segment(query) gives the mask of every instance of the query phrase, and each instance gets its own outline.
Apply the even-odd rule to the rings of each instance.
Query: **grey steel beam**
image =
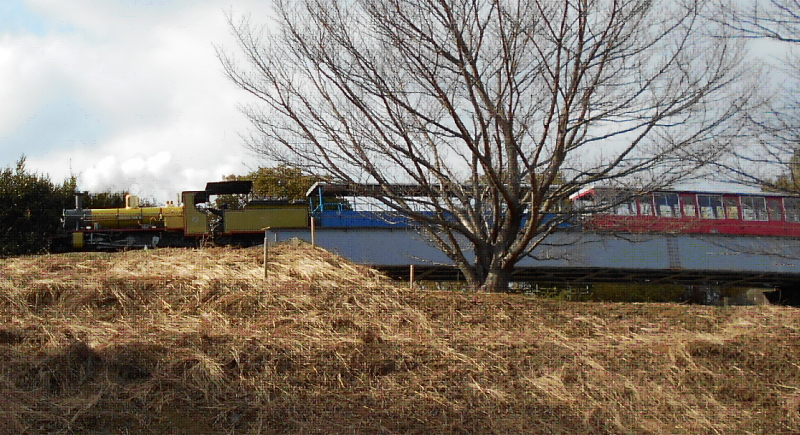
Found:
[[[667,234],[610,234],[561,231],[551,235],[528,257],[519,262],[514,273],[514,280],[544,282],[663,282],[693,284],[757,285],[776,286],[800,282],[800,239],[746,236]],[[392,276],[407,277],[409,265],[414,265],[417,277],[433,280],[455,279],[459,273],[452,262],[439,250],[411,228],[363,228],[359,229],[317,229],[315,244],[354,262],[373,266],[385,270]],[[311,241],[310,231],[302,229],[269,229],[269,240],[282,241],[294,238]]]

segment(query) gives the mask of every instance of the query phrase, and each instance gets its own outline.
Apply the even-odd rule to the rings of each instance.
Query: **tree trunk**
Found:
[[[490,270],[486,278],[480,288],[481,291],[490,292],[509,292],[509,285],[513,270],[513,267],[508,269],[494,269]]]

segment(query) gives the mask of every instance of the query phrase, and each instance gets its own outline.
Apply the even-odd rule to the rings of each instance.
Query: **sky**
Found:
[[[49,175],[51,180],[59,183],[74,173],[80,189],[95,192],[123,190],[162,202],[185,190],[202,190],[208,181],[218,181],[226,174],[243,174],[263,163],[244,147],[240,135],[249,132],[249,125],[237,106],[247,102],[247,94],[234,86],[225,76],[215,53],[215,44],[235,52],[236,46],[227,26],[226,13],[249,14],[258,22],[272,12],[267,2],[255,0],[0,0],[0,167],[12,166],[25,154],[28,171]]]
[[[266,163],[246,149],[240,135],[247,134],[251,128],[237,107],[252,100],[226,78],[215,53],[215,45],[237,52],[226,21],[226,11],[238,16],[251,13],[254,23],[267,22],[272,10],[269,1],[257,0],[0,0],[0,168],[12,165],[24,154],[28,171],[49,175],[56,183],[76,174],[80,189],[93,192],[126,191],[161,202],[172,199],[183,190],[202,190],[208,181],[219,181],[226,174],[244,174]]]

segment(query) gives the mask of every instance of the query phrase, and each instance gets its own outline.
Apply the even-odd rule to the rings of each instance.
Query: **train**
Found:
[[[573,207],[579,214],[581,210],[591,210],[591,213],[582,213],[579,226],[585,231],[635,233],[712,234],[746,236],[800,237],[800,196],[775,193],[738,193],[683,190],[664,190],[635,194],[625,189],[592,186],[583,189],[570,197]]]
[[[309,223],[309,211],[306,203],[294,201],[278,201],[256,200],[250,201],[241,209],[234,210],[224,206],[218,210],[210,206],[209,200],[212,195],[239,194],[249,194],[252,189],[252,181],[231,181],[225,182],[208,183],[204,191],[183,191],[178,202],[169,201],[162,207],[141,207],[137,196],[126,195],[124,208],[89,209],[81,207],[85,193],[75,193],[75,208],[63,210],[63,233],[53,242],[54,250],[114,250],[140,248],[179,247],[196,247],[210,242],[233,243],[253,243],[266,227],[307,227]]]
[[[266,228],[308,228],[312,223],[321,228],[407,227],[414,224],[411,220],[395,213],[353,210],[349,203],[340,197],[354,192],[347,186],[318,182],[307,191],[307,201],[269,200],[249,200],[240,210],[227,207],[213,208],[209,200],[211,196],[236,194],[249,195],[252,191],[252,181],[226,181],[207,183],[205,190],[181,192],[180,202],[168,202],[162,207],[141,207],[137,196],[126,196],[124,208],[88,209],[82,207],[83,194],[76,194],[75,208],[63,211],[63,234],[54,240],[54,250],[114,250],[138,248],[193,247],[209,243],[246,246],[260,243]],[[754,194],[677,190],[662,190],[639,194],[623,189],[589,186],[569,197],[569,219],[559,219],[559,230],[634,233],[673,233],[800,237],[800,197],[773,193]]]

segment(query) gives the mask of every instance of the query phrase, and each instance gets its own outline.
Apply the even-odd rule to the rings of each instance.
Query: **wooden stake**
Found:
[[[263,255],[263,259],[264,277],[266,279],[268,274],[268,270],[267,266],[268,260],[268,232],[269,228],[265,228],[264,231]]]
[[[410,288],[413,288],[414,284],[414,265],[412,264],[408,267],[410,267],[410,273],[409,284]]]
[[[312,215],[310,223],[311,225],[311,241],[312,247],[316,247],[315,227],[315,219]]]

